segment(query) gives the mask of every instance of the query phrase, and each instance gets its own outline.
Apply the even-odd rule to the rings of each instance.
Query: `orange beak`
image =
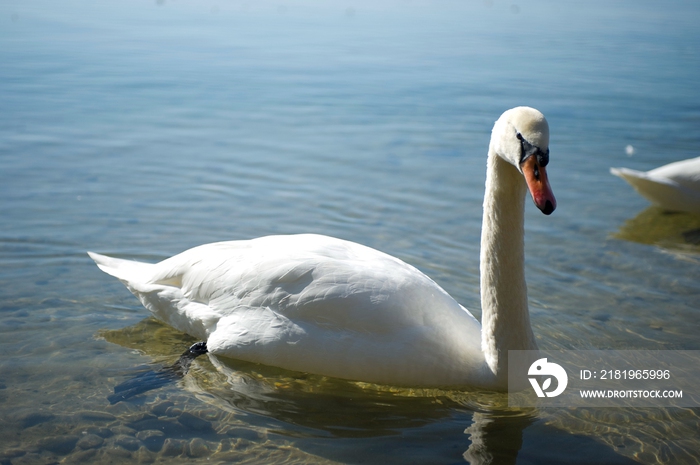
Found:
[[[556,209],[556,200],[549,184],[545,167],[539,165],[536,156],[530,156],[521,163],[521,168],[526,181],[527,185],[535,204],[544,214],[549,215]]]

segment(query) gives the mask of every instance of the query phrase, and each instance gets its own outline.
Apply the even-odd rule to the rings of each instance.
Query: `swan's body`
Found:
[[[610,168],[612,174],[620,177],[626,181],[640,194],[651,202],[671,211],[683,211],[695,213],[700,213],[700,157],[667,164],[647,172],[643,172],[625,168]]]
[[[537,349],[530,326],[523,264],[523,202],[528,186],[538,207],[549,215],[556,205],[544,171],[548,155],[548,126],[542,114],[533,109],[520,107],[504,113],[494,127],[489,153],[482,237],[481,264],[483,326],[437,284],[415,268],[398,259],[359,244],[320,235],[271,236],[245,241],[223,242],[199,246],[153,265],[89,253],[102,270],[120,279],[158,319],[207,342],[209,353],[295,370],[348,379],[400,385],[427,386],[467,385],[490,388],[507,387],[507,349]]]
[[[265,236],[254,240],[213,243],[194,248],[155,265],[115,261],[93,256],[104,270],[124,280],[129,288],[157,318],[180,330],[206,341],[211,353],[299,371],[313,372],[336,377],[384,382],[399,378],[402,384],[419,384],[436,376],[450,384],[464,381],[462,373],[482,368],[472,362],[481,354],[479,323],[436,284],[416,269],[395,258],[359,244],[319,235]],[[458,355],[470,353],[466,359]]]

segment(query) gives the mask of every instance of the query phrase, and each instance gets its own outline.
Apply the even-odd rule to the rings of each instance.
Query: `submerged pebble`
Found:
[[[182,409],[175,406],[173,406],[166,408],[166,410],[165,415],[171,417],[177,417],[183,413]]]
[[[157,430],[145,430],[139,432],[136,436],[144,445],[149,451],[156,452],[160,451],[166,438],[164,432]]]
[[[133,454],[133,457],[137,463],[153,463],[157,457],[155,453],[144,448],[141,448]]]
[[[18,415],[16,418],[22,428],[28,428],[42,423],[47,422],[55,418],[55,415],[49,412],[34,411]]]
[[[141,442],[137,439],[135,437],[123,435],[118,435],[120,436],[115,437],[114,441],[115,445],[132,452],[137,450],[141,446]]]
[[[161,452],[162,456],[174,456],[183,455],[186,443],[185,441],[179,439],[167,438],[164,442]]]
[[[171,401],[164,401],[153,405],[151,408],[151,413],[158,416],[162,416],[166,415],[169,408],[174,406],[175,404]]]
[[[195,438],[190,441],[188,450],[188,454],[190,457],[199,458],[207,456],[212,452],[206,442],[200,438]]]
[[[44,438],[38,441],[37,445],[39,449],[55,453],[61,455],[69,454],[75,447],[79,439],[79,437],[75,435],[62,435],[60,436],[56,436]]]
[[[93,449],[101,446],[104,442],[103,438],[95,434],[88,434],[83,435],[77,442],[77,447],[84,450],[89,449]]]

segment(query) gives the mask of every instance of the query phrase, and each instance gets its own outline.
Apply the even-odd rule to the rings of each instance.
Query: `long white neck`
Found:
[[[481,242],[480,266],[482,321],[482,349],[489,367],[499,380],[507,377],[508,350],[536,350],[537,346],[530,324],[524,268],[524,201],[526,194],[526,185],[522,175],[515,167],[490,150],[488,159]]]

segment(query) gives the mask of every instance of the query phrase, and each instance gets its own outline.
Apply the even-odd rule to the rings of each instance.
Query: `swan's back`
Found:
[[[668,210],[677,211],[700,212],[700,157],[692,159],[685,160],[662,166],[647,172],[643,172],[626,168],[610,168],[611,173],[622,178],[635,188],[637,192],[652,202]]]
[[[677,183],[679,185],[692,190],[700,192],[700,157],[689,159],[671,163],[652,170],[648,172],[649,176],[653,178],[667,179]]]
[[[483,357],[480,347],[480,326],[473,316],[427,276],[400,260],[362,245],[319,235],[271,236],[245,241],[221,242],[197,247],[153,265],[122,260],[91,254],[102,270],[119,278],[157,318],[180,330],[207,341],[211,353],[296,370],[344,378],[396,384],[419,385],[482,384]]]

